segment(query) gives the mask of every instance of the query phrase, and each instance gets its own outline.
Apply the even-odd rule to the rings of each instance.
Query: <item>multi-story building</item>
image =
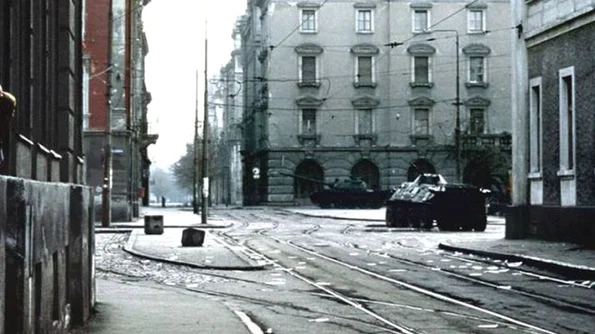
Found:
[[[150,162],[147,152],[148,145],[156,142],[158,136],[148,133],[147,106],[151,99],[144,83],[144,58],[149,50],[142,26],[142,8],[150,1],[146,0],[120,0],[116,1],[91,1],[86,4],[87,24],[85,38],[85,68],[88,90],[88,111],[85,124],[85,153],[87,157],[87,183],[96,188],[97,206],[95,212],[99,215],[109,212],[113,221],[128,221],[139,215],[139,197],[148,205],[149,170]],[[101,200],[102,189],[109,189],[109,201]],[[99,205],[105,205],[107,212]]]
[[[595,179],[593,167],[595,163],[593,152],[595,148],[595,117],[591,108],[595,102],[595,97],[592,93],[595,80],[594,65],[591,47],[595,29],[595,0],[583,1],[573,0],[562,2],[550,0],[520,1],[514,0],[513,5],[514,30],[513,66],[513,136],[515,143],[513,165],[513,206],[507,221],[507,229],[511,237],[537,236],[543,238],[579,242],[593,246],[595,234],[595,210]]]
[[[223,113],[222,118],[222,129],[220,134],[219,159],[219,178],[221,203],[228,205],[242,205],[243,201],[242,196],[242,164],[241,159],[242,137],[242,116],[243,106],[242,102],[243,76],[243,72],[241,60],[241,39],[240,28],[242,23],[241,18],[236,24],[232,34],[234,42],[234,49],[231,54],[231,59],[227,65],[222,68],[220,73],[221,101]]]
[[[244,196],[246,204],[267,203],[307,203],[309,193],[322,187],[320,181],[331,183],[336,178],[361,177],[373,188],[388,188],[415,177],[419,172],[440,172],[450,181],[463,181],[502,191],[506,184],[510,161],[511,130],[510,103],[510,3],[505,0],[459,1],[305,1],[249,0],[242,28],[244,118],[242,124],[244,139]]]
[[[89,320],[95,300],[94,253],[94,226],[89,214],[93,208],[89,189],[85,184],[85,160],[82,130],[84,108],[83,99],[83,0],[62,1],[0,0],[0,259],[0,333],[70,333],[73,325],[82,326]]]

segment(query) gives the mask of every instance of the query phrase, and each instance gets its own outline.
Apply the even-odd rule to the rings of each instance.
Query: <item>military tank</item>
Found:
[[[383,206],[391,194],[391,190],[378,190],[370,189],[365,181],[355,178],[339,180],[334,183],[329,185],[328,189],[324,189],[311,194],[310,198],[312,202],[322,208],[379,208]]]
[[[405,182],[398,188],[386,202],[386,226],[391,227],[408,227],[430,229],[436,224],[441,231],[456,231],[460,230],[469,231],[485,231],[487,222],[486,209],[486,197],[489,192],[474,186],[465,184],[449,184],[440,174],[421,174],[412,182]]]
[[[286,173],[280,173],[280,174],[321,184],[325,188],[314,192],[310,196],[311,202],[321,208],[381,208],[392,194],[392,190],[384,190],[370,189],[366,182],[358,178],[353,177],[341,180],[337,179],[334,183],[329,183],[302,176]]]

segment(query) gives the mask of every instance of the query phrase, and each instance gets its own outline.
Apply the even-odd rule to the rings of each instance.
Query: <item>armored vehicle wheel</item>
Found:
[[[477,219],[475,224],[474,226],[474,230],[477,232],[484,232],[487,226],[487,218],[484,216],[479,219]]]
[[[446,220],[442,219],[438,221],[438,228],[442,231],[458,231],[460,226],[454,221],[449,219],[450,220]]]
[[[385,220],[387,227],[395,227],[396,225],[395,214],[391,208],[390,207],[386,209]]]

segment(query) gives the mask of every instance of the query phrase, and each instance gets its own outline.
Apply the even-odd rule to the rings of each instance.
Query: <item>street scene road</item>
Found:
[[[170,253],[160,250],[157,257],[145,256],[160,247],[155,238],[174,238],[181,233],[181,226],[174,226],[173,222],[189,221],[191,213],[167,211],[164,219],[171,217],[162,236],[145,236],[137,229],[131,233],[97,233],[96,238],[96,266],[99,281],[114,281],[141,284],[152,283],[195,295],[197,303],[209,302],[224,308],[236,321],[225,329],[213,328],[216,332],[242,333],[595,333],[595,306],[593,278],[590,271],[551,272],[530,266],[523,262],[491,258],[451,250],[448,245],[496,243],[504,237],[504,219],[489,217],[486,232],[441,232],[436,228],[429,230],[389,228],[381,221],[383,210],[333,210],[282,208],[217,208],[211,211],[210,221],[221,227],[209,229],[203,247],[194,248],[170,247]],[[245,261],[246,267],[235,265],[233,259],[219,259],[220,249],[230,250]],[[197,259],[192,266],[183,264],[192,258]],[[100,302],[102,293],[100,284],[98,294]]]

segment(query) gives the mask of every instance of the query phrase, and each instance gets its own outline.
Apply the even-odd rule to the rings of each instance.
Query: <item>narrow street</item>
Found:
[[[251,271],[207,270],[169,264],[135,257],[122,250],[127,234],[97,234],[96,263],[99,277],[136,282],[150,281],[193,292],[202,298],[209,298],[224,303],[230,310],[242,310],[264,333],[591,333],[595,332],[595,305],[592,284],[580,277],[563,277],[531,268],[521,263],[513,263],[440,250],[438,244],[465,240],[495,240],[503,237],[504,224],[489,223],[486,232],[446,232],[388,228],[378,222],[307,217],[279,209],[250,209],[214,210],[211,214],[234,223],[230,227],[213,232],[231,246],[240,247],[253,258],[267,263],[265,270]]]

